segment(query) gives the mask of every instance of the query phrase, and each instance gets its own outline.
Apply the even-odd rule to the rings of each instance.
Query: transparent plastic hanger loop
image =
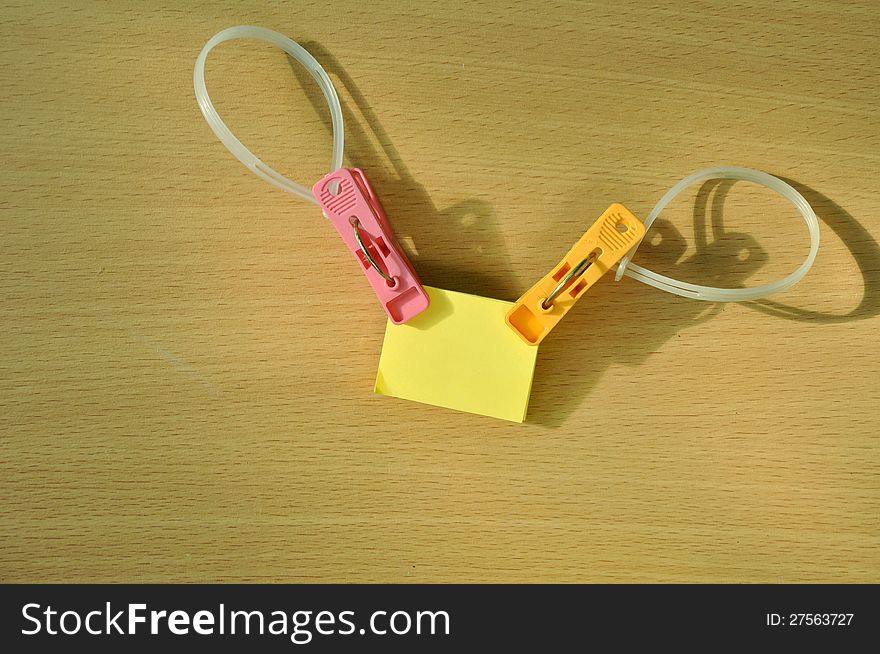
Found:
[[[294,41],[277,32],[256,26],[236,26],[224,30],[216,34],[205,44],[196,61],[194,71],[194,86],[197,102],[207,122],[215,134],[231,153],[258,176],[273,185],[291,194],[317,204],[316,200],[309,189],[288,179],[264,163],[236,138],[219,116],[208,94],[205,81],[205,62],[210,51],[219,44],[227,41],[246,38],[264,41],[280,48],[303,65],[319,85],[329,105],[333,132],[333,143],[331,163],[331,173],[342,167],[344,143],[344,126],[340,102],[332,82],[324,69],[311,54]]]
[[[720,166],[698,171],[684,178],[668,191],[655,206],[645,220],[644,225],[647,231],[665,207],[684,189],[695,184],[715,179],[726,179],[748,181],[767,187],[791,202],[801,214],[808,228],[810,239],[810,250],[804,262],[793,272],[780,280],[757,287],[740,289],[709,287],[680,281],[631,263],[632,258],[638,249],[638,245],[621,260],[614,279],[618,281],[625,275],[661,290],[688,298],[717,302],[736,302],[756,300],[787,289],[802,279],[813,265],[818,252],[820,238],[818,220],[812,208],[802,195],[790,185],[778,178],[766,173],[752,169],[728,166]]]

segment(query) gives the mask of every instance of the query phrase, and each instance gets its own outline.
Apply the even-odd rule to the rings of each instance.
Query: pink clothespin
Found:
[[[362,170],[340,168],[321,179],[312,188],[312,192],[325,214],[355,257],[390,319],[396,324],[404,323],[428,308],[429,300],[414,269],[399,245],[388,221]]]

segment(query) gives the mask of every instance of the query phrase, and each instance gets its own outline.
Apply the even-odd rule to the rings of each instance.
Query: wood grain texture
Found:
[[[0,241],[0,581],[551,581],[749,582],[880,581],[880,422],[877,408],[880,313],[880,88],[876,2],[575,2],[405,3],[398,1],[241,2],[6,2],[2,12]],[[287,197],[247,172],[214,138],[192,98],[192,63],[205,41],[219,29],[243,22],[271,27],[307,45],[332,73],[345,103],[348,161],[366,170],[426,284],[513,300],[551,267],[607,205],[617,200],[642,217],[673,182],[701,167],[725,163],[759,168],[791,180],[815,206],[824,240],[815,268],[800,285],[768,302],[719,307],[673,297],[634,282],[603,279],[540,348],[529,421],[521,426],[375,396],[372,387],[385,317],[316,207]],[[794,209],[760,188],[737,184],[702,188],[674,203],[635,260],[696,282],[734,285],[764,283],[794,268],[806,253],[807,234]],[[331,142],[319,94],[279,50],[238,41],[218,48],[207,63],[211,94],[233,130],[270,164],[306,184],[327,171]]]

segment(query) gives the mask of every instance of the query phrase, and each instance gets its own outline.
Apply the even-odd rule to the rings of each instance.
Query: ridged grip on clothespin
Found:
[[[507,314],[505,321],[522,340],[531,345],[538,345],[591,286],[641,240],[645,233],[644,225],[620,203],[611,205],[577,242],[553,270],[545,276],[521,297]]]

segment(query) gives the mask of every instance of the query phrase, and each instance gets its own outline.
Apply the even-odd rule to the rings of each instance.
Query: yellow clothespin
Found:
[[[645,233],[643,223],[621,204],[616,203],[611,205],[577,242],[554,269],[520,297],[505,317],[506,323],[529,345],[538,345],[584,293],[604,274],[641,240]]]

